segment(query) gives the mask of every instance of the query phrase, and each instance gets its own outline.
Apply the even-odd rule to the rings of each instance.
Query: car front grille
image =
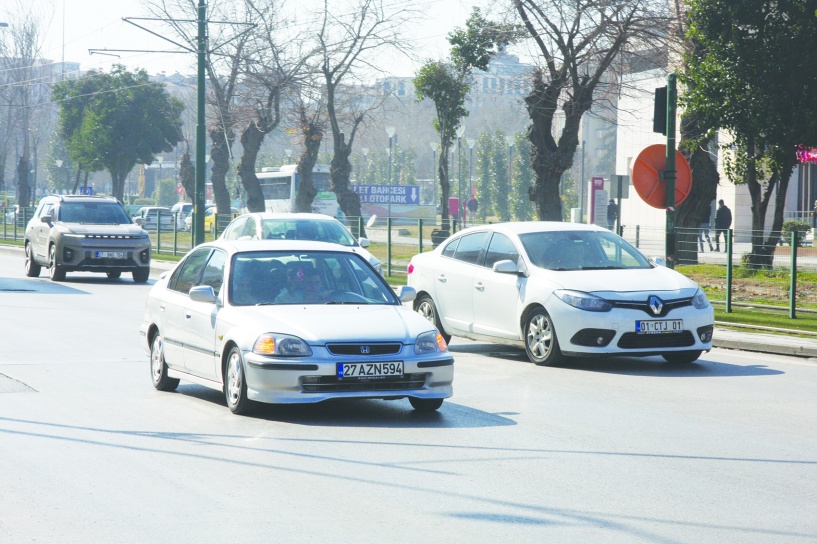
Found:
[[[663,306],[661,312],[658,314],[654,314],[647,301],[611,301],[613,307],[625,309],[639,310],[647,314],[652,317],[663,317],[673,310],[681,307],[690,306],[692,302],[692,298],[682,298],[684,299],[669,300],[663,301]]]
[[[334,355],[372,356],[379,355],[390,355],[399,353],[402,348],[402,344],[397,343],[379,344],[369,344],[359,343],[345,344],[333,343],[326,346],[328,351]]]
[[[629,349],[650,349],[680,347],[686,347],[694,345],[695,339],[690,331],[683,331],[676,333],[642,334],[632,332],[623,334],[618,343],[618,348]]]
[[[419,390],[425,385],[426,373],[412,373],[399,377],[395,377],[372,380],[366,380],[348,379],[340,380],[335,376],[320,376],[315,383],[303,383],[302,388],[305,393],[355,392],[360,391],[374,391]]]

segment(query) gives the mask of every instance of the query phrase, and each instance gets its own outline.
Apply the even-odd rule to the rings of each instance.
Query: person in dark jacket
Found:
[[[718,200],[718,208],[715,217],[715,251],[720,251],[720,235],[724,234],[724,243],[726,246],[726,232],[730,227],[732,223],[732,217],[731,210],[725,205],[724,200]]]
[[[607,217],[608,227],[610,230],[614,230],[615,223],[618,216],[618,208],[614,199],[610,199],[607,208]]]
[[[710,251],[714,251],[709,232],[710,232],[710,224],[711,204],[701,210],[701,216],[699,222],[699,240],[700,252],[704,252],[704,239],[708,243]]]

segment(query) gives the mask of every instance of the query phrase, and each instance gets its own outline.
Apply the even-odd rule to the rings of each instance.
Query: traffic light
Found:
[[[667,134],[666,124],[667,122],[667,87],[666,86],[655,89],[653,127],[653,131],[665,135]]]

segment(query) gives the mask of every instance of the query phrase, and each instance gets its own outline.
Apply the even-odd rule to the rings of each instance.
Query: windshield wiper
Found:
[[[627,268],[625,266],[617,265],[609,265],[605,266],[589,266],[581,267],[581,270],[604,270],[619,269],[623,269]]]

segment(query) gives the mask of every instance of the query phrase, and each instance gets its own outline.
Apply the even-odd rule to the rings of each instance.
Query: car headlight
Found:
[[[579,291],[567,290],[555,290],[554,295],[567,304],[581,310],[596,312],[606,312],[611,310],[612,304],[608,301],[600,297]]]
[[[265,333],[258,338],[253,347],[253,352],[262,355],[270,355],[290,357],[306,357],[312,355],[312,351],[308,344],[298,337],[283,334]]]
[[[422,354],[439,352],[443,352],[447,350],[447,345],[441,334],[435,330],[424,333],[418,336],[414,348],[415,354]]]
[[[699,309],[703,309],[709,307],[710,303],[704,292],[700,288],[698,290],[692,299],[692,304],[694,308]]]
[[[64,233],[62,235],[63,237],[74,238],[84,238],[87,236],[84,234]]]

